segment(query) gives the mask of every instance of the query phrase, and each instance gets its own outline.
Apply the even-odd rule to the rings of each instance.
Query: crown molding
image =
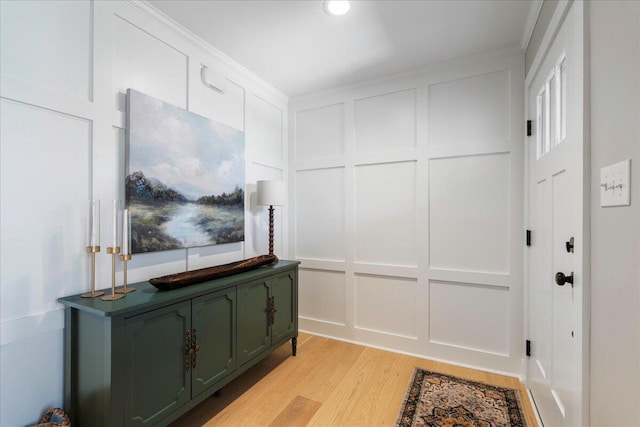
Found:
[[[521,45],[522,49],[526,50],[530,41],[532,35],[542,7],[544,0],[533,0],[530,5],[529,14],[528,12],[527,20],[524,27],[522,38],[520,45]]]

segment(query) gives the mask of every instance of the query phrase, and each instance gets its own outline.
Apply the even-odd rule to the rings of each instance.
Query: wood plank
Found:
[[[404,395],[404,390],[408,382],[402,372],[407,372],[413,369],[414,362],[409,357],[381,350],[366,348],[350,370],[348,374],[308,424],[310,426],[368,426],[393,425]]]
[[[270,425],[270,427],[280,427],[284,426],[293,427],[303,427],[307,425],[309,421],[315,414],[322,405],[322,403],[305,398],[301,396],[296,396],[290,403],[276,418]]]
[[[308,372],[303,381],[297,382],[296,389],[299,394],[313,400],[325,402],[333,391],[344,379],[348,372],[354,365],[365,348],[357,345],[328,339],[320,349],[318,354],[314,358],[314,363],[301,368]]]

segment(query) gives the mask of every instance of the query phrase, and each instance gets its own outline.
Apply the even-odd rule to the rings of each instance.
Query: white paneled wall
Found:
[[[0,99],[2,122],[1,138],[2,142],[1,178],[2,186],[2,263],[1,276],[2,290],[1,311],[4,320],[23,317],[24,313],[37,313],[57,309],[56,296],[82,291],[84,282],[83,265],[86,257],[85,230],[86,201],[90,186],[91,121],[10,100]],[[58,156],[65,161],[50,161]]]
[[[406,150],[414,150],[416,146],[416,89],[402,91],[374,96],[355,100],[355,131],[356,137],[355,146],[357,154],[392,152]]]
[[[428,87],[428,114],[429,120],[428,143],[430,156],[434,157],[470,154],[499,151],[503,150],[508,151],[512,142],[512,119],[518,119],[522,117],[514,117],[510,106],[512,82],[513,76],[508,69],[474,75],[464,75],[452,80],[431,83]]]
[[[429,163],[429,192],[430,268],[435,269],[442,269],[494,273],[509,273],[509,239],[510,157],[508,153],[493,154],[431,159]]]
[[[255,203],[255,182],[260,179],[288,179],[288,114],[285,96],[145,4],[123,1],[4,1],[0,2],[1,140],[1,261],[0,280],[1,356],[0,425],[13,426],[37,423],[45,409],[63,404],[63,313],[56,298],[89,290],[85,227],[89,198],[101,199],[104,219],[111,199],[124,199],[126,89],[132,88],[246,132],[246,187],[245,242],[133,256],[128,272],[130,281],[141,281],[157,276],[229,262],[267,252],[267,211]],[[287,210],[276,207],[275,250],[280,257],[288,256]],[[227,80],[224,96],[202,85],[199,72],[205,65]],[[110,287],[110,260],[103,250],[97,257],[97,288]],[[109,221],[102,221],[102,235],[109,233]],[[123,275],[118,265],[118,281]]]
[[[307,318],[313,319],[324,322],[333,323],[341,326],[345,326],[345,276],[344,272],[308,269],[304,269],[300,273],[299,285],[302,293],[307,297],[299,301],[299,310],[305,313]]]
[[[312,170],[299,170],[296,176],[295,204],[296,208],[296,225],[295,234],[297,255],[301,257],[320,260],[344,261],[346,256],[344,236],[345,198],[344,168],[327,168]]]
[[[3,81],[7,78],[29,87],[36,87],[42,91],[51,91],[63,96],[85,101],[92,100],[92,89],[91,81],[93,65],[91,57],[92,51],[92,5],[88,2],[44,2],[27,1],[23,2],[3,2],[1,18],[2,44],[0,63]],[[43,49],[43,38],[48,42]]]
[[[127,88],[132,88],[182,108],[188,108],[187,85],[187,78],[189,59],[188,54],[179,50],[150,33],[151,29],[146,30],[143,23],[135,24],[135,13],[132,17],[124,10],[118,15],[114,15],[112,24],[113,28],[113,88],[119,93],[126,93]]]
[[[357,263],[408,266],[415,267],[417,259],[416,252],[416,161],[405,162],[357,165],[354,170],[355,196],[353,200],[355,224],[355,245],[354,258]]]
[[[341,159],[344,154],[344,104],[335,104],[298,112],[296,116],[296,121],[293,125],[296,130],[296,161],[311,161],[319,159]]]
[[[509,356],[509,289],[505,287],[490,286],[466,283],[437,281],[433,280],[429,284],[430,311],[429,316],[429,332],[430,342],[459,347],[471,350],[493,353],[497,355]]]
[[[519,375],[524,346],[522,332],[522,213],[523,54],[514,51],[462,60],[396,78],[295,98],[290,101],[291,186],[295,187],[290,236],[292,252],[302,263],[300,286],[300,326],[304,330],[356,342],[483,369]]]
[[[366,274],[355,274],[355,313],[355,320],[354,324],[356,329],[373,331],[382,334],[388,334],[417,340],[417,283],[415,279],[409,279],[386,276],[378,276]],[[380,307],[385,307],[385,313],[380,313]]]

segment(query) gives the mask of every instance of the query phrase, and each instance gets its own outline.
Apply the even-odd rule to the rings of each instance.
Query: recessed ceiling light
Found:
[[[346,0],[325,0],[323,4],[325,12],[331,15],[336,16],[340,16],[345,14],[349,11],[350,7],[350,2]]]

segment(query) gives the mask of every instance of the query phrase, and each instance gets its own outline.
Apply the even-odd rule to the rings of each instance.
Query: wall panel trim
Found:
[[[67,115],[76,117],[87,120],[94,120],[96,115],[94,103],[89,101],[74,97],[40,86],[33,85],[5,76],[0,76],[0,86],[2,90],[0,97],[9,100]]]
[[[44,334],[53,332],[64,329],[64,310],[62,308],[40,313],[39,313],[12,320],[2,321],[0,329],[0,345],[5,345],[24,340]]]
[[[322,260],[305,258],[298,257],[297,260],[302,262],[301,263],[300,269],[326,271],[345,272],[345,262],[343,261]]]
[[[429,340],[430,343],[438,345],[466,350],[496,356],[507,358],[510,356],[506,353],[496,352],[492,351],[473,347],[444,342],[444,341],[433,340]]]
[[[511,278],[510,274],[492,273],[480,272],[457,270],[430,268],[429,271],[429,278],[433,280],[449,282],[465,283],[490,286],[506,288],[511,288],[510,280]]]

